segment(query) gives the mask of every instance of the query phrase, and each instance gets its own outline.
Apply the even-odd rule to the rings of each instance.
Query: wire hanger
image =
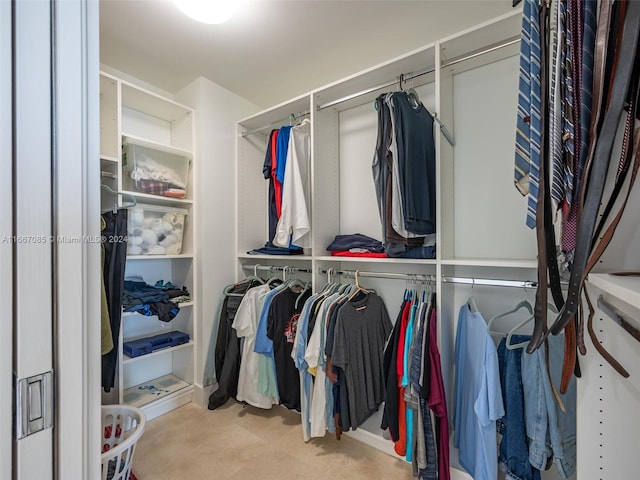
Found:
[[[113,208],[105,211],[112,211],[114,214],[117,213],[118,208],[127,208],[136,207],[137,203],[136,199],[132,195],[119,192],[114,190],[106,184],[101,184],[100,186],[102,190],[104,190],[115,195],[121,195],[129,200],[129,203],[118,206],[118,202],[114,203]]]
[[[520,302],[513,308],[506,312],[496,315],[491,318],[487,324],[488,333],[492,335],[501,336],[505,336],[505,333],[497,331],[492,329],[493,324],[495,320],[509,316],[523,308],[526,309],[530,316],[524,323],[511,331],[516,330],[528,322],[533,316],[534,311],[533,307],[527,299],[525,299]]]
[[[467,302],[469,305],[472,313],[477,313],[479,310],[477,306],[476,301],[473,294],[474,292],[475,283],[475,279],[476,278],[472,277],[472,290],[471,295],[468,300]]]

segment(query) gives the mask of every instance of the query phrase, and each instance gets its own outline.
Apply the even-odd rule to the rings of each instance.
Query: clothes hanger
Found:
[[[244,297],[244,294],[236,293],[232,293],[232,290],[238,285],[236,284],[226,286],[223,290],[223,294],[226,296],[235,297]]]
[[[252,281],[256,281],[262,284],[266,283],[265,282],[262,278],[258,276],[257,271],[259,266],[261,265],[257,264],[254,267],[254,271],[253,275],[251,275],[247,276],[245,280]]]
[[[409,87],[406,91],[407,96],[412,106],[416,109],[422,104],[420,98],[418,94],[414,88],[414,84],[412,72],[408,74],[409,76]]]
[[[295,309],[298,310],[299,308],[299,303],[304,294],[308,291],[311,285],[311,281],[304,283],[301,291],[299,292],[295,302]]]
[[[355,289],[351,294],[348,299],[348,301],[352,301],[358,293],[362,292],[367,296],[370,292],[359,284],[359,270],[356,270],[354,274],[355,288]]]
[[[107,211],[112,211],[114,214],[117,213],[118,208],[129,208],[137,206],[137,200],[132,195],[119,192],[114,190],[107,185],[101,184],[100,186],[102,190],[104,190],[115,195],[121,195],[129,200],[129,204],[124,204],[120,206],[116,203],[114,203],[113,208],[103,211],[102,213],[109,212]]]
[[[496,315],[491,318],[487,324],[487,329],[489,334],[496,336],[505,336],[505,333],[497,331],[492,330],[493,323],[498,319],[506,317],[518,311],[523,308],[527,310],[531,317],[529,318],[514,330],[516,330],[527,323],[533,317],[534,311],[533,307],[530,302],[526,298],[520,302],[512,309],[506,312]]]
[[[467,302],[469,306],[472,313],[476,313],[480,310],[478,308],[473,294],[475,285],[475,279],[476,278],[472,277],[472,290],[471,295],[469,298]]]

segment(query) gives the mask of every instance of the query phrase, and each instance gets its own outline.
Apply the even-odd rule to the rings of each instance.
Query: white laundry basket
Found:
[[[101,480],[129,480],[136,443],[144,431],[146,420],[144,413],[139,408],[123,405],[107,405],[102,407],[102,450],[101,461],[102,467]]]

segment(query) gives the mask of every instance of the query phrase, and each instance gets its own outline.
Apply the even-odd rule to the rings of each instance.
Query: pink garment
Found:
[[[438,455],[438,462],[439,480],[450,480],[449,437],[449,428],[445,394],[443,382],[440,356],[437,344],[437,318],[436,309],[434,308],[430,317],[429,342],[430,370],[430,391],[428,401],[428,405],[433,412],[439,425],[439,438],[436,439]]]

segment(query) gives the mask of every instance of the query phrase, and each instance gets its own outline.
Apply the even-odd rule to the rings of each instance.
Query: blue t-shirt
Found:
[[[284,179],[286,162],[287,157],[291,126],[284,126],[279,129],[276,147],[276,171],[275,169],[276,178],[281,184],[284,183]]]
[[[459,448],[459,460],[462,467],[476,480],[495,480],[498,476],[496,421],[504,415],[504,411],[500,381],[496,346],[488,333],[486,323],[480,312],[471,312],[469,305],[465,304],[460,310],[457,328],[454,363],[455,369],[454,446]]]

